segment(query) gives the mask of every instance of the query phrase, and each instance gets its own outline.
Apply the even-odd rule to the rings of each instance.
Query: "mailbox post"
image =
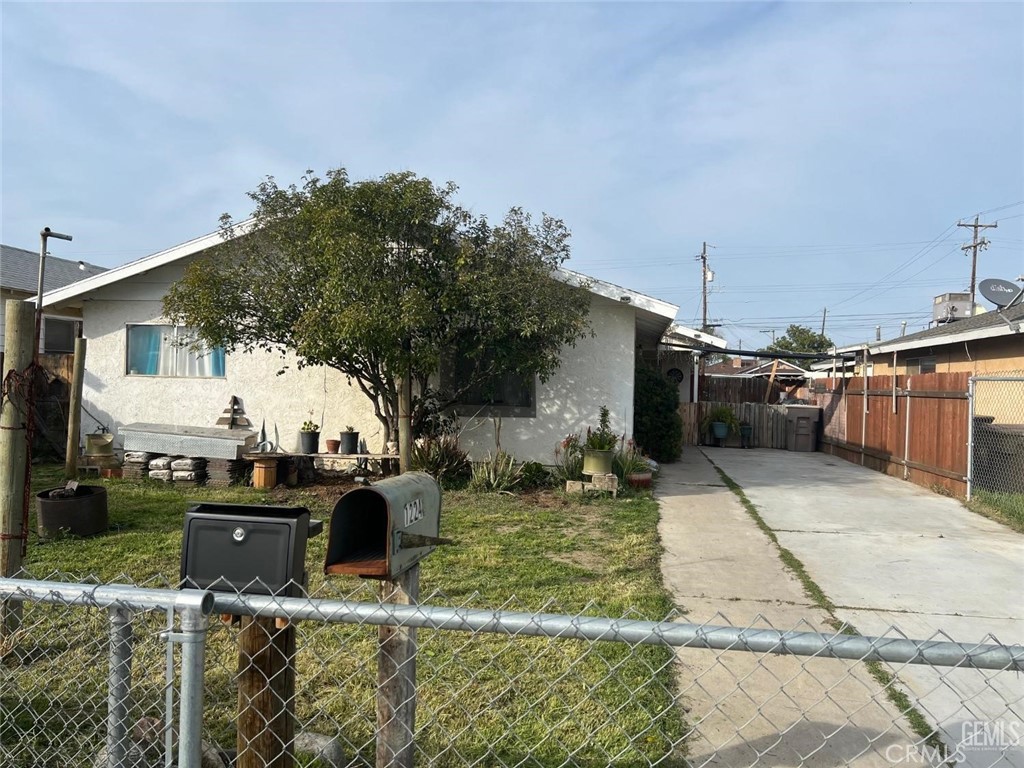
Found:
[[[311,520],[308,509],[299,508],[203,503],[190,506],[185,515],[181,568],[182,585],[232,593],[295,596],[303,594],[306,580],[304,569],[307,539],[322,532],[322,521]],[[295,727],[295,628],[289,624],[279,626],[273,618],[243,615],[239,632],[237,750],[236,768],[292,768],[295,760],[291,749]]]
[[[440,488],[430,475],[420,472],[407,472],[402,475],[349,491],[339,500],[332,514],[324,574],[348,574],[380,580],[380,598],[382,602],[415,605],[419,597],[419,562],[440,544],[453,543],[438,536],[441,498]],[[376,768],[409,768],[413,767],[416,699],[416,629],[412,627],[381,626],[378,631],[377,745]]]

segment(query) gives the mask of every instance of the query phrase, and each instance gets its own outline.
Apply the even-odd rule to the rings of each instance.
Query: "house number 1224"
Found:
[[[404,507],[405,528],[410,526],[423,518],[423,506],[421,500],[418,498],[407,503]]]

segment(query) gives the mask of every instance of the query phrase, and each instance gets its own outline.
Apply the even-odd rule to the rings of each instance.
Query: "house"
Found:
[[[663,336],[657,352],[657,366],[666,377],[678,385],[680,403],[696,402],[698,398],[697,385],[700,354],[708,349],[723,349],[728,346],[726,340],[704,331],[700,331],[678,324],[672,324]]]
[[[925,373],[968,372],[977,375],[1024,370],[1024,303],[1006,309],[989,311],[959,320],[941,323],[922,331],[889,339],[848,346],[836,350],[836,354],[856,355],[856,375],[912,375]],[[828,370],[832,364],[824,360],[813,367]]]
[[[0,353],[4,347],[5,304],[7,300],[35,299],[38,287],[39,253],[7,245],[0,245]],[[73,310],[63,313],[45,312],[40,333],[40,352],[72,352],[80,329],[79,316]],[[44,276],[44,292],[53,290],[105,271],[104,267],[48,256],[45,263]]]
[[[79,315],[89,342],[83,396],[83,434],[101,425],[115,433],[135,422],[213,428],[233,396],[240,399],[249,418],[257,427],[265,420],[269,433],[277,425],[283,451],[297,451],[299,426],[308,419],[320,424],[323,436],[332,436],[350,425],[356,427],[373,453],[383,449],[383,432],[368,399],[338,371],[323,367],[298,368],[295,356],[267,352],[231,353],[213,349],[201,356],[175,343],[187,330],[171,326],[162,316],[162,300],[170,285],[182,277],[186,265],[222,241],[220,232],[203,236],[45,294],[44,305],[50,311]],[[593,332],[565,350],[562,366],[546,383],[532,378],[509,387],[504,405],[468,402],[461,408],[462,444],[475,459],[495,451],[497,417],[501,417],[500,446],[518,459],[552,463],[554,447],[567,435],[597,422],[600,405],[610,408],[613,429],[627,435],[632,433],[634,369],[638,353],[655,349],[678,310],[675,305],[564,269],[556,278],[586,286],[591,295],[590,323]]]

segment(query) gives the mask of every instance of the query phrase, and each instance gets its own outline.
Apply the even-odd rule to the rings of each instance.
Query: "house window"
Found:
[[[906,369],[906,375],[911,375],[933,373],[936,371],[936,357],[930,356],[931,357],[908,358],[905,363]]]
[[[70,353],[74,351],[74,345],[77,334],[77,321],[54,318],[44,318],[43,339],[43,353]]]
[[[166,325],[128,325],[127,330],[127,351],[126,370],[129,375],[175,377],[222,378],[225,374],[225,357],[223,348],[219,347],[196,352],[188,345],[194,336],[185,327]]]
[[[536,416],[535,391],[536,376],[513,373],[507,373],[493,376],[477,383],[459,395],[458,401],[454,407],[458,415],[469,415],[524,417]],[[466,358],[459,358],[451,365],[446,367],[449,372],[445,383],[447,388],[454,389],[472,376],[474,369],[473,361]]]

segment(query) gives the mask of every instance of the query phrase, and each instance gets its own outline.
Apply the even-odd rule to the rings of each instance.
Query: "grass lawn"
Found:
[[[981,490],[976,490],[968,506],[973,510],[1005,524],[1018,532],[1024,533],[1024,494],[999,493]]]
[[[488,764],[556,765],[682,765],[683,714],[673,703],[673,653],[657,647],[419,630],[416,762],[438,765]],[[421,601],[437,605],[664,619],[673,608],[660,580],[656,501],[647,496],[592,500],[545,491],[517,496],[446,492],[442,500],[441,535],[456,539],[456,546],[438,548],[421,566]],[[175,581],[179,572],[182,517],[188,500],[304,505],[326,522],[342,488],[327,486],[259,491],[249,488],[180,490],[162,483],[109,480],[108,485],[111,532],[94,538],[30,543],[25,567],[36,578],[56,572],[106,581]],[[100,614],[85,622],[80,612],[28,606],[25,625],[33,630],[29,643],[43,648],[17,669],[14,698],[5,685],[3,705],[23,729],[31,725],[39,746],[69,738],[60,712],[76,705],[93,713],[92,726],[102,722],[106,619]],[[376,628],[301,622],[297,627],[297,716],[303,728],[342,737],[347,755],[373,760]],[[234,628],[216,622],[208,637],[206,727],[210,738],[232,746],[235,697],[232,682],[237,666]],[[135,696],[140,712],[158,715],[163,683],[163,644],[154,638],[163,616],[140,621],[134,668]],[[352,577],[323,577],[322,566],[327,538],[326,534],[309,542],[310,592],[319,597],[373,600],[375,584]],[[37,490],[61,484],[59,467],[37,469],[33,484]],[[79,682],[72,690],[46,683],[67,676],[70,664]],[[76,744],[100,742],[103,734],[91,726]],[[2,725],[2,752],[14,739],[11,727]]]

